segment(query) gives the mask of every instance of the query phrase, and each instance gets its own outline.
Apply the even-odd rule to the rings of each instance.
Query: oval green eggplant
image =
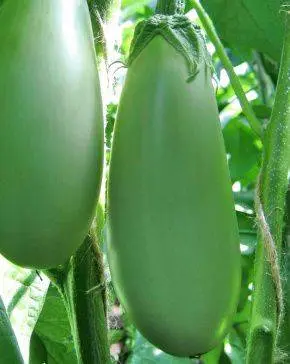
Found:
[[[11,261],[24,267],[44,268],[53,267],[65,262],[82,242],[90,226],[95,209],[101,181],[103,158],[103,112],[91,24],[86,0],[39,0],[35,1],[5,0],[0,9],[0,186],[0,252]]]
[[[108,228],[107,233],[109,261],[113,282],[121,302],[141,333],[155,345],[164,351],[177,356],[192,356],[207,352],[223,339],[229,328],[236,310],[240,285],[240,260],[238,232],[225,149],[222,137],[215,97],[211,81],[211,72],[204,62],[194,80],[188,83],[188,68],[185,58],[167,40],[157,34],[133,61],[129,67],[120,102],[114,134],[108,186]]]

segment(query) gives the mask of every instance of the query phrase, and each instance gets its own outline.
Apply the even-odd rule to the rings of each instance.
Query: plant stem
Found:
[[[111,13],[115,5],[114,6],[114,2],[116,4],[120,1],[116,0],[87,0],[88,5],[90,12],[97,11],[98,11],[100,17],[105,23],[109,18]]]
[[[257,76],[259,83],[260,87],[260,94],[264,104],[269,106],[273,106],[270,103],[271,99],[271,95],[273,94],[274,87],[272,81],[270,77],[265,71],[264,66],[261,59],[261,55],[257,52],[255,50],[254,54],[254,57],[256,65],[257,66],[253,68],[256,68]]]
[[[65,298],[68,305],[68,310],[72,323],[78,358],[80,363],[87,364],[104,364],[109,363],[110,359],[107,328],[106,311],[105,278],[104,278],[101,253],[97,250],[97,246],[93,235],[88,235],[83,244],[71,261],[67,277],[64,283],[63,288]]]
[[[290,85],[289,81],[290,75],[290,12],[286,16],[285,37],[277,88],[273,110],[270,122],[266,130],[264,148],[264,156],[260,180],[260,197],[264,212],[265,217],[271,233],[279,259],[281,255],[284,212],[285,200],[288,184],[287,176],[289,167],[290,145]],[[277,292],[277,285],[272,273],[273,264],[267,258],[267,251],[265,243],[264,234],[260,227],[260,234],[256,254],[254,285],[254,298],[251,323],[248,340],[247,359],[247,364],[262,364],[273,363],[274,359],[277,340],[279,332],[278,327],[280,322],[282,306],[279,303]]]
[[[31,271],[29,274],[22,283],[22,285],[17,291],[14,295],[12,299],[7,308],[7,312],[9,317],[10,317],[14,309],[22,298],[26,293],[29,288],[33,283],[35,280],[37,276],[37,275],[36,271]]]
[[[106,9],[105,5],[102,1],[102,6],[100,10],[98,3],[94,0],[87,0],[89,10],[90,14],[92,28],[95,42],[95,46],[96,54],[98,62],[104,59],[107,59],[107,53],[105,36],[104,29],[104,23],[107,18],[107,12],[103,9]],[[109,5],[113,1],[106,1],[105,3]],[[104,18],[101,17],[101,12],[104,16]]]
[[[155,12],[156,14],[171,15],[179,14],[183,14],[185,6],[185,1],[183,0],[158,0]]]
[[[284,268],[283,275],[285,279],[284,282],[284,289],[285,295],[284,299],[285,305],[285,313],[283,325],[279,339],[279,346],[283,347],[283,351],[289,361],[290,355],[290,214],[289,216],[290,210],[290,191],[288,186],[287,196],[286,201],[286,225],[284,233],[284,244],[283,248],[284,248],[283,252],[286,252],[282,256],[283,261],[282,265]]]
[[[95,48],[98,62],[107,61],[108,56],[108,52],[106,38],[107,34],[106,32],[107,24],[111,23],[111,19],[116,11],[118,11],[120,7],[120,0],[87,0],[88,7],[89,9],[92,27],[95,43]]]
[[[110,363],[110,359],[107,324],[106,305],[105,280],[102,259],[102,254],[99,249],[94,233],[90,233],[87,237],[77,252],[71,259],[67,266],[64,270],[60,271],[53,270],[46,272],[62,294],[67,310],[74,340],[76,352],[79,364],[105,364]]]
[[[202,360],[200,361],[204,364],[208,364],[219,363],[220,361],[221,354],[223,350],[224,346],[223,342],[217,346],[213,349],[207,353],[202,355]]]
[[[256,134],[260,137],[262,136],[262,127],[259,121],[256,117],[254,112],[248,101],[238,77],[235,72],[232,64],[226,52],[210,18],[200,3],[196,0],[191,0],[191,1],[210,40],[213,44],[219,57],[222,62],[225,69],[229,77],[232,86],[236,94],[241,106],[244,113],[251,127]]]

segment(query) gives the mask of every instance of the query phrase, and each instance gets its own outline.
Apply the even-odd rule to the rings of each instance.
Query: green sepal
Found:
[[[156,35],[161,35],[179,52],[185,57],[188,67],[188,72],[189,74],[188,81],[193,80],[199,71],[200,67],[204,65],[213,70],[211,59],[206,47],[205,41],[198,26],[194,25],[186,16],[178,14],[172,15],[155,14],[152,17],[137,24],[132,42],[131,44],[128,62],[128,67],[132,63],[141,52]]]

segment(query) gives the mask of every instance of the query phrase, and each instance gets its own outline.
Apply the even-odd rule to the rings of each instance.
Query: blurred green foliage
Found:
[[[215,52],[213,45],[208,42],[208,48],[211,54],[216,73],[213,81],[216,88],[216,95],[232,182],[240,233],[242,272],[240,300],[237,313],[231,331],[220,347],[196,361],[196,364],[241,364],[245,362],[246,339],[251,307],[251,298],[253,287],[253,266],[257,236],[254,211],[254,188],[261,164],[262,150],[262,143],[252,131],[240,107],[222,64]],[[238,74],[256,115],[264,126],[268,123],[271,113],[282,42],[282,21],[283,15],[279,10],[282,0],[202,0],[203,4],[210,14],[218,32],[227,48],[227,52]],[[76,361],[69,324],[63,303],[55,288],[49,287],[47,298],[32,337],[30,351],[32,364],[37,364],[43,361],[48,364],[59,363],[75,363]],[[113,359],[119,363],[137,364],[150,363],[172,364],[195,363],[191,360],[175,358],[162,352],[150,344],[134,327],[122,310],[113,290],[108,269],[106,277],[110,293],[110,308],[109,315],[111,351]],[[109,56],[114,61],[120,61],[119,68],[108,67],[111,87],[107,112],[105,134],[106,138],[107,164],[109,163],[112,137],[121,89],[126,71],[125,65],[136,23],[151,16],[155,10],[156,1],[148,0],[123,0],[119,17],[120,40],[116,33],[115,53]],[[187,0],[186,10],[197,24],[201,24],[193,13],[191,0]],[[285,261],[285,267],[289,270],[289,262]]]
[[[233,49],[239,52],[245,56],[251,57],[251,52],[253,49],[266,54],[271,57],[274,61],[279,62],[282,48],[283,38],[283,24],[282,19],[283,15],[280,11],[282,5],[286,1],[276,0],[236,0],[232,1],[222,0],[202,0],[201,2],[209,13],[219,33],[224,41]],[[192,3],[188,0],[189,5]]]

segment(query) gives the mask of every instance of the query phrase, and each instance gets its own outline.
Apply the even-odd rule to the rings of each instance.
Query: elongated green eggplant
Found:
[[[207,55],[200,33],[183,16],[176,20],[183,22],[181,26],[172,26],[172,17],[155,16],[149,25],[153,29],[151,39],[147,27],[137,29],[129,60],[129,68],[119,106],[113,141],[108,190],[108,253],[113,282],[121,302],[141,333],[157,347],[176,356],[193,356],[207,352],[219,343],[226,334],[236,310],[240,285],[240,260],[238,232],[227,162]],[[189,47],[179,47],[180,41],[188,31]],[[173,31],[173,39],[169,38],[168,33]],[[193,52],[187,53],[191,45]]]
[[[103,158],[103,112],[91,25],[86,0],[39,0],[35,1],[5,0],[0,9],[0,252],[14,263],[27,267],[44,268],[56,266],[65,262],[82,242],[89,228],[95,209],[101,181]]]

